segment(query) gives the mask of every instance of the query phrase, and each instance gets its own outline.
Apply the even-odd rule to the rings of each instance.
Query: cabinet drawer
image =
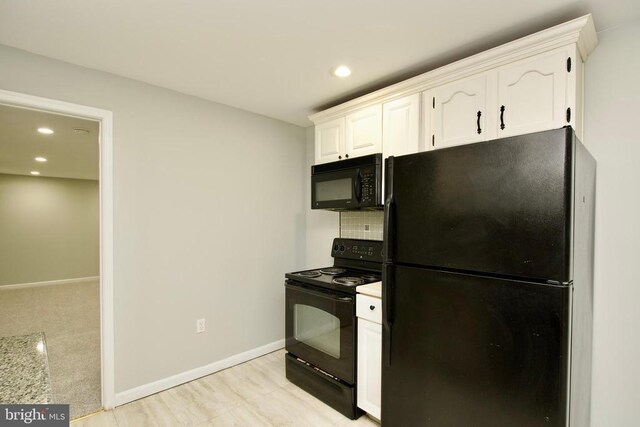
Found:
[[[363,318],[379,324],[381,324],[382,318],[382,302],[380,298],[377,298],[366,295],[358,294],[356,298],[356,313],[357,317]]]

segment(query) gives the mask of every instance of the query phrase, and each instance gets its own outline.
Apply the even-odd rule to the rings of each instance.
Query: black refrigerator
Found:
[[[382,423],[384,427],[424,426],[479,427],[588,426],[590,417],[594,196],[595,188],[595,161],[569,127],[565,128],[386,159],[383,289]]]

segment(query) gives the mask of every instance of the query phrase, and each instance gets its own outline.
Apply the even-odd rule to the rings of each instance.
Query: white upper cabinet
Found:
[[[346,123],[345,158],[355,157],[382,152],[382,105],[379,104],[358,110],[346,116]]]
[[[372,106],[357,110],[345,116],[317,124],[315,128],[315,164],[326,163],[381,152],[382,148],[382,104]]]
[[[386,157],[413,153],[419,151],[442,148],[551,129],[571,125],[580,138],[582,133],[584,63],[597,44],[597,36],[591,15],[587,15],[505,44],[376,91],[310,116],[316,128],[316,163],[381,152]],[[341,134],[336,125],[342,118],[344,130]],[[341,135],[345,141],[341,149]]]
[[[315,127],[315,164],[332,162],[341,159],[345,150],[345,119],[343,117],[320,124]]]
[[[557,128],[571,124],[577,131],[575,118],[576,106],[576,72],[573,68],[582,67],[581,63],[575,65],[575,49],[562,48],[547,52],[485,72],[475,76],[431,89],[425,93],[425,103],[431,102],[430,130],[425,142],[429,149],[435,149]]]
[[[483,74],[479,76],[454,82],[431,90],[431,125],[432,131],[431,148],[442,148],[486,140],[487,92],[487,76]]]
[[[420,94],[414,94],[388,102],[383,105],[383,157],[394,156],[415,153],[419,151],[420,131]]]
[[[568,71],[568,61],[570,57],[567,49],[561,48],[501,67],[497,71],[498,101],[498,113],[497,133],[498,137],[503,137],[562,127],[572,123],[570,115],[566,110],[572,107],[567,104],[568,79],[576,74]]]

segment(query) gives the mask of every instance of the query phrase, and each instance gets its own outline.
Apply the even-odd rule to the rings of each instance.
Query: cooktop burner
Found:
[[[347,270],[344,268],[334,267],[330,267],[328,268],[324,268],[319,270],[320,273],[330,275],[336,275],[345,273]]]
[[[374,282],[381,281],[381,277],[380,275],[372,274],[364,274],[359,276],[362,279],[366,282],[369,283]]]
[[[310,271],[304,271],[296,273],[294,274],[304,277],[312,278],[314,277],[318,277],[322,275],[323,274],[319,271],[317,270],[314,270]]]
[[[365,282],[362,278],[358,277],[345,276],[343,277],[338,277],[333,279],[332,282],[333,283],[348,286],[356,286],[364,284]]]

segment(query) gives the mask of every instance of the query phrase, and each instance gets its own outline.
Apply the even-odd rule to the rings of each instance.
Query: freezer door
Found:
[[[383,340],[382,396],[382,426],[501,427],[565,426],[567,421],[569,325],[572,286],[545,285],[397,266],[388,272],[393,286],[389,300],[392,305],[385,313],[385,332]]]
[[[571,253],[572,183],[574,136],[570,127],[537,133],[393,158],[391,162],[387,161],[387,235],[390,247],[386,253],[398,263],[421,265],[463,271],[490,273],[507,276],[567,282],[571,280]]]

